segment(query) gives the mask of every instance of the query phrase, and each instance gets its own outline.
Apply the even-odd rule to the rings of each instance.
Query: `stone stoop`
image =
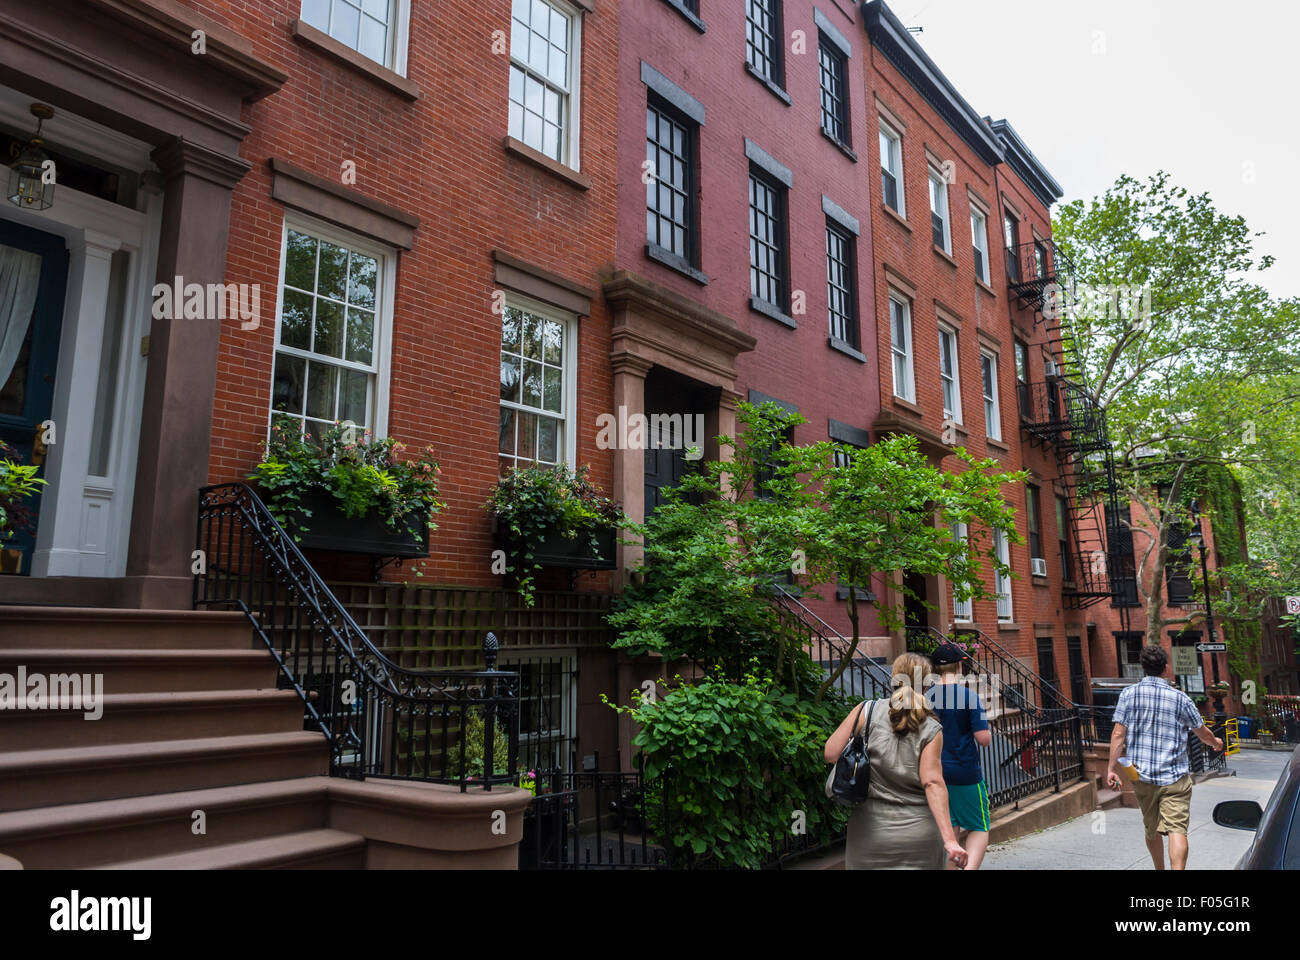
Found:
[[[1131,781],[1121,778],[1121,787],[1118,792],[1106,786],[1106,771],[1109,759],[1108,745],[1091,744],[1084,747],[1084,764],[1087,775],[1095,783],[1098,800],[1098,809],[1109,809],[1120,807],[1138,809],[1138,801]]]
[[[373,779],[357,781],[328,777],[328,744],[319,732],[304,730],[302,706],[295,691],[276,689],[277,666],[240,613],[0,605],[0,676],[54,674],[103,675],[100,718],[87,720],[83,710],[0,709],[0,869],[256,869],[516,868],[523,814],[532,796],[514,787],[461,792],[455,787]],[[493,830],[501,811],[505,814],[505,835]]]

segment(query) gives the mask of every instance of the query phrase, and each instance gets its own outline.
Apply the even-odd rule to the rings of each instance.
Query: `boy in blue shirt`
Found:
[[[992,739],[984,707],[977,694],[961,683],[961,665],[966,653],[952,643],[941,643],[930,657],[940,682],[930,688],[928,698],[943,727],[943,776],[947,786],[951,822],[959,832],[959,841],[968,853],[967,870],[978,869],[987,848],[990,819],[988,788],[984,780],[977,746],[988,746]]]

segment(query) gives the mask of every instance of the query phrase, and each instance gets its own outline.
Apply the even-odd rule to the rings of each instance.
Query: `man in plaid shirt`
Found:
[[[1221,753],[1224,743],[1212,734],[1191,699],[1162,678],[1168,659],[1162,647],[1149,645],[1141,651],[1140,661],[1145,677],[1121,693],[1115,711],[1107,779],[1108,785],[1116,790],[1122,785],[1117,771],[1119,758],[1127,756],[1141,778],[1133,784],[1144,820],[1147,847],[1157,870],[1164,870],[1164,834],[1169,836],[1169,859],[1172,870],[1185,869],[1188,853],[1187,831],[1189,822],[1192,786],[1187,749],[1187,733],[1194,732],[1202,742]]]

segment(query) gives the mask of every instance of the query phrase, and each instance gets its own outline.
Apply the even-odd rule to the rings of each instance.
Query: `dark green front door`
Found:
[[[27,465],[43,458],[43,446],[37,443],[40,425],[50,418],[68,267],[68,253],[63,238],[0,219],[0,440],[15,451],[17,461]],[[21,502],[30,515],[30,521],[2,544],[3,548],[22,552],[17,572],[29,573],[41,500],[39,494]],[[36,275],[35,299],[31,300],[30,277]],[[30,255],[39,258],[39,268],[31,267]],[[66,425],[56,424],[56,430],[65,429]]]

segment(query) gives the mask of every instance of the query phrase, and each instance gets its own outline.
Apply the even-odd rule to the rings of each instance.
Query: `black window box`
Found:
[[[332,494],[324,490],[311,490],[301,497],[302,506],[311,512],[309,517],[297,511],[288,511],[292,535],[296,535],[298,548],[365,554],[382,557],[423,558],[429,556],[428,507],[413,511],[390,526],[375,508],[363,517],[346,517]]]
[[[533,552],[533,562],[544,567],[599,570],[611,570],[617,568],[617,528],[586,528],[578,531],[572,539],[558,531],[548,534]],[[498,522],[494,521],[497,542],[515,556],[522,554],[522,545]],[[593,534],[596,542],[596,548],[591,547]]]

